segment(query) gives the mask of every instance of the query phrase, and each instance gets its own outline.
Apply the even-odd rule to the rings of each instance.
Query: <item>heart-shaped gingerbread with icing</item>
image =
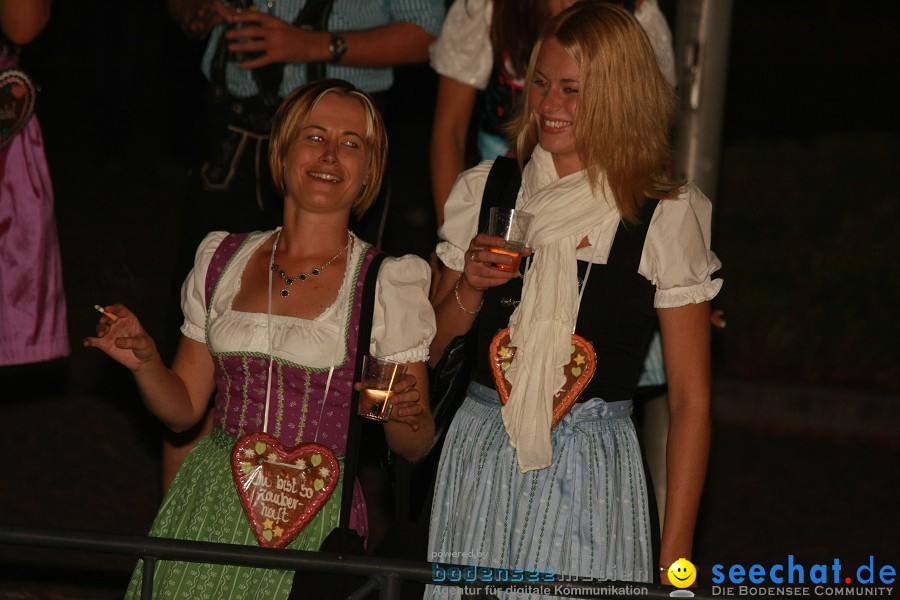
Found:
[[[36,95],[36,87],[27,74],[17,68],[0,71],[0,148],[6,147],[25,126],[33,113]]]
[[[560,390],[554,395],[553,406],[552,427],[555,427],[575,403],[594,375],[596,368],[596,355],[592,343],[580,336],[572,334],[571,359],[564,368],[565,382]],[[512,385],[506,379],[505,374],[516,354],[516,348],[510,345],[509,328],[502,330],[494,337],[490,347],[491,370],[502,404],[507,403]]]
[[[260,545],[265,547],[282,548],[293,540],[327,501],[337,484],[340,471],[339,462],[330,449],[319,444],[303,443],[289,451],[272,436],[261,432],[245,435],[239,439],[232,450],[231,463],[233,476],[242,505]]]

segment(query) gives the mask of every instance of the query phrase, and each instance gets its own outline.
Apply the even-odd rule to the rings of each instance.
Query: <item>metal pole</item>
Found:
[[[587,580],[582,579],[539,581],[524,578],[525,572],[473,566],[333,554],[307,551],[266,548],[226,544],[89,532],[81,532],[0,525],[0,545],[66,549],[136,556],[145,559],[142,596],[147,599],[152,591],[153,571],[157,560],[165,560],[242,565],[264,568],[303,570],[341,575],[360,575],[371,579],[351,596],[360,597],[376,587],[380,587],[380,599],[398,600],[404,580],[429,584],[463,586],[470,582],[479,587],[491,586],[500,589],[526,585],[541,586],[542,594],[584,598],[615,598],[627,595],[646,600],[663,600],[670,597],[671,587],[648,583]],[[704,590],[694,589],[695,600],[712,600]]]
[[[372,579],[365,583],[345,599],[348,600],[361,600],[365,598],[373,591],[379,588],[378,580]]]
[[[152,600],[153,592],[152,593],[156,558],[147,556],[143,560],[141,595],[141,600]]]
[[[399,600],[402,587],[402,579],[398,576],[389,574],[380,578],[380,600]]]
[[[717,193],[721,152],[722,122],[725,94],[732,11],[732,0],[679,0],[677,7],[676,34],[676,63],[679,67],[679,113],[675,147],[676,174],[680,177],[692,181],[715,203]]]

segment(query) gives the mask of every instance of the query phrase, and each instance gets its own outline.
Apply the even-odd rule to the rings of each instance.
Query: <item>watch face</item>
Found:
[[[332,54],[332,62],[338,62],[344,55],[347,49],[347,43],[343,37],[336,35],[333,36],[329,47]]]

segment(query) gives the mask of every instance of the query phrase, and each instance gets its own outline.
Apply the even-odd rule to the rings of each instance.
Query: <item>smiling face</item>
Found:
[[[672,585],[679,588],[686,588],[692,585],[696,579],[696,569],[692,563],[685,559],[681,558],[670,565],[668,572],[669,580]]]
[[[292,202],[299,208],[315,212],[349,211],[360,196],[369,181],[370,155],[366,141],[367,119],[365,109],[357,98],[336,93],[327,93],[318,100],[290,146],[284,161],[284,181],[286,204]]]
[[[543,43],[535,65],[534,76],[530,89],[529,107],[538,130],[538,142],[544,149],[552,154],[558,174],[562,177],[581,170],[582,163],[576,148],[575,130],[580,82],[580,72],[578,64],[562,47],[556,39],[551,37]]]

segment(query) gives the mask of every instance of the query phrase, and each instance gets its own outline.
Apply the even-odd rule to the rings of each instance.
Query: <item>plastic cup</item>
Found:
[[[498,263],[490,263],[490,267],[507,272],[517,272],[526,241],[528,232],[533,216],[532,214],[519,210],[507,208],[491,207],[489,213],[488,234],[504,238],[505,242],[502,247],[488,246],[485,249],[493,253],[511,257],[513,260],[512,264]]]
[[[392,410],[392,405],[390,400],[394,393],[393,388],[396,379],[406,372],[407,364],[369,355],[366,355],[363,359],[362,387],[359,400],[358,415],[364,418],[377,421],[388,421]]]

